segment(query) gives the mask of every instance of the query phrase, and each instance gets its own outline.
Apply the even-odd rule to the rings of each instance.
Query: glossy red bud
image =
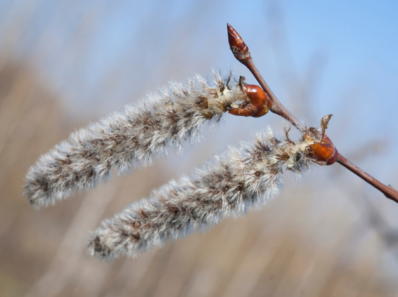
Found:
[[[336,148],[328,136],[325,135],[324,138],[321,143],[315,143],[311,145],[309,145],[310,154],[313,159],[320,162],[326,162],[326,165],[330,165],[336,162],[339,154]]]
[[[249,85],[242,82],[241,85],[243,90],[246,94],[251,103],[243,107],[230,109],[229,113],[234,115],[243,116],[260,117],[268,113],[270,108],[272,104],[266,93],[264,92],[262,88],[256,85]]]

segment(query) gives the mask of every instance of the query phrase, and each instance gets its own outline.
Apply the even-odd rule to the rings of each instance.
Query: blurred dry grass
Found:
[[[6,49],[0,56],[0,296],[279,296],[397,296],[397,237],[382,213],[392,205],[383,200],[380,204],[371,203],[361,183],[350,183],[347,173],[339,168],[315,169],[315,173],[299,183],[288,179],[280,196],[259,211],[250,213],[246,218],[230,219],[207,233],[192,235],[145,254],[136,259],[120,259],[110,263],[103,263],[89,257],[84,250],[89,230],[94,230],[101,220],[120,210],[130,202],[146,196],[151,189],[190,170],[214,152],[217,133],[229,134],[227,127],[209,131],[208,142],[187,149],[185,156],[179,157],[172,154],[169,160],[157,160],[153,166],[124,177],[119,177],[106,184],[39,212],[33,210],[22,196],[24,174],[39,156],[68,135],[74,129],[93,120],[91,110],[87,109],[87,117],[81,110],[76,117],[64,111],[69,94],[41,76],[34,57],[27,55],[24,59],[14,54],[13,49],[19,41],[10,33]],[[290,74],[290,90],[305,104],[314,85],[310,69],[307,81]],[[104,100],[118,90],[118,84],[111,77],[124,66],[122,57],[110,74],[104,72],[100,89],[93,92]],[[204,18],[195,13],[193,20],[184,19],[178,24],[190,26],[174,34],[164,55],[170,55],[177,42],[195,47],[186,40],[187,30]],[[164,62],[158,80],[184,75],[183,66],[175,67],[175,61]],[[357,161],[366,158],[382,144],[371,142],[368,148],[352,152]],[[84,43],[76,41],[70,49],[76,56],[85,52]],[[90,26],[86,23],[78,25],[94,31],[104,10],[98,9],[94,14],[99,18]],[[32,1],[24,17],[31,16],[39,4]],[[235,124],[235,143],[246,131]],[[196,68],[207,57],[206,53],[188,66]],[[27,29],[22,21],[13,23],[9,30],[17,28]],[[38,40],[51,37],[51,28],[43,31]],[[144,84],[134,95],[139,95],[153,87]],[[193,6],[192,10],[204,9],[210,2]],[[191,56],[178,54],[180,60],[191,60]],[[43,45],[39,43],[32,50],[38,53]],[[77,58],[71,68],[80,66]]]

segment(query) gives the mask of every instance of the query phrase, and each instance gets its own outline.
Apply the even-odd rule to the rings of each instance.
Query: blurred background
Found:
[[[184,81],[198,73],[210,77],[212,68],[245,76],[248,83],[256,83],[245,68],[233,58],[227,42],[226,23],[232,24],[248,44],[258,68],[284,105],[309,125],[318,126],[322,116],[332,113],[328,134],[342,154],[383,182],[397,187],[398,75],[398,1],[336,1],[294,0],[240,1],[224,0],[172,1],[140,1],[0,0],[0,296],[333,296],[398,296],[398,206],[338,164],[325,168],[315,168],[300,180],[286,173],[281,194],[260,210],[238,219],[228,219],[207,233],[198,233],[146,253],[135,259],[123,258],[107,263],[91,258],[85,249],[90,229],[95,230],[101,220],[121,210],[131,202],[147,196],[151,189],[192,170],[229,146],[252,140],[255,133],[269,125],[281,133],[283,121],[272,113],[259,119],[225,116],[219,125],[203,128],[204,141],[187,147],[182,155],[171,153],[169,157],[155,160],[153,166],[113,180],[95,189],[39,211],[33,210],[23,195],[24,177],[28,169],[40,156],[77,129],[142,98],[171,81]]]

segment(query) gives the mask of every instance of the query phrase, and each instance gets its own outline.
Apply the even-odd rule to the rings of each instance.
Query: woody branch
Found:
[[[274,113],[286,119],[301,132],[305,132],[305,128],[303,126],[282,104],[277,98],[263,78],[254,63],[248,47],[238,33],[231,25],[227,24],[228,30],[228,37],[230,48],[236,59],[248,68],[254,76],[269,98],[270,103],[269,104],[268,109]],[[390,186],[385,185],[358,167],[348,160],[337,151],[329,137],[324,134],[327,124],[331,117],[322,119],[322,126],[323,130],[321,142],[317,146],[323,150],[332,148],[335,152],[335,153],[327,163],[327,165],[331,165],[336,161],[383,193],[386,197],[398,203],[398,192]]]

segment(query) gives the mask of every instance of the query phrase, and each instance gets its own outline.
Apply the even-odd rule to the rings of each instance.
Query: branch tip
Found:
[[[230,48],[236,59],[242,63],[243,63],[244,60],[249,59],[251,58],[249,49],[245,43],[242,38],[234,28],[229,24],[227,24],[228,34],[228,39],[230,47]]]

